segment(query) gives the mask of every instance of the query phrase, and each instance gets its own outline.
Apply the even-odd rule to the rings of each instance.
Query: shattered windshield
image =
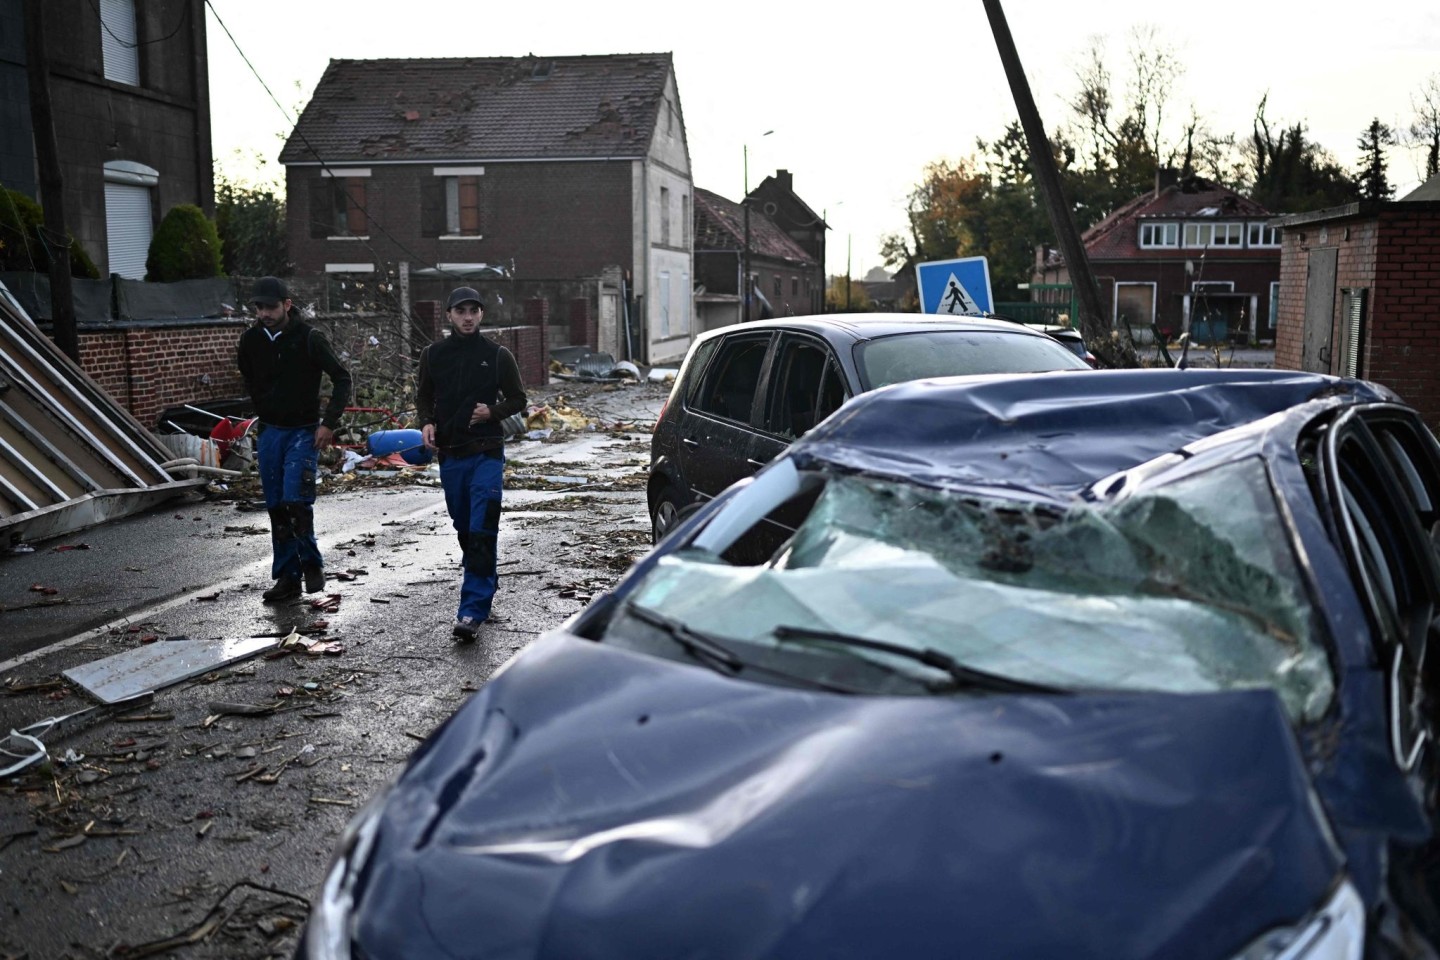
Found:
[[[1058,507],[944,492],[902,483],[847,476],[832,477],[786,551],[769,567],[732,567],[701,551],[683,552],[664,558],[638,589],[634,603],[716,637],[766,645],[791,644],[797,631],[823,631],[936,651],[979,671],[1063,689],[1198,692],[1271,686],[1277,690],[1293,720],[1316,720],[1332,701],[1333,681],[1325,651],[1313,634],[1315,621],[1260,461],[1250,458],[1114,502]],[[881,660],[897,670],[916,670],[915,664],[862,648],[844,647],[844,654]]]

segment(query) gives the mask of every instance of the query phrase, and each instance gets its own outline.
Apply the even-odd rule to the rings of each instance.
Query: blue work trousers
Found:
[[[489,617],[493,598],[498,586],[498,530],[501,508],[504,455],[498,451],[459,458],[447,457],[441,463],[440,472],[447,508],[462,548],[464,574],[457,617],[472,617],[481,623]]]
[[[273,557],[272,579],[299,578],[306,567],[323,568],[323,562],[314,531],[313,506],[316,496],[317,451],[313,445],[317,425],[295,428],[264,426],[257,441],[258,470],[271,524]]]

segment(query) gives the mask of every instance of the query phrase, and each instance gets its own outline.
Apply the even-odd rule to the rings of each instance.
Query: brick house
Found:
[[[1440,429],[1440,341],[1434,334],[1440,327],[1440,178],[1433,178],[1399,201],[1362,201],[1320,211],[1282,217],[1273,222],[1283,233],[1275,366],[1368,379],[1389,386],[1420,411],[1432,429]]]
[[[653,363],[678,359],[686,353],[692,332],[691,181],[688,148],[671,54],[595,56],[331,61],[279,158],[286,168],[289,248],[298,273],[386,282],[403,262],[415,275],[414,300],[439,299],[460,279],[485,291],[491,302],[486,322],[519,323],[538,310],[524,304],[538,298],[549,304],[537,312],[562,319],[549,343],[572,342],[575,331],[595,330],[596,345],[625,345],[615,352]],[[576,316],[575,284],[593,290],[598,325]]]
[[[694,249],[697,289],[695,298],[699,331],[770,316],[800,315],[821,312],[824,291],[822,265],[795,240],[762,205],[752,203],[749,215],[749,261],[754,293],[747,318],[741,304],[740,285],[745,249],[745,207],[707,190],[696,187],[694,209]]]
[[[64,186],[67,225],[103,275],[143,279],[150,238],[157,220],[175,204],[195,204],[213,218],[213,181],[204,0],[103,0],[45,0],[49,89]],[[0,3],[0,184],[40,200],[29,101],[23,6],[17,1]]]
[[[1168,338],[1179,335],[1188,314],[1196,342],[1273,339],[1280,266],[1280,231],[1269,223],[1273,215],[1258,203],[1202,177],[1178,178],[1174,170],[1162,170],[1157,176],[1156,189],[1134,198],[1081,234],[1112,328],[1132,330],[1141,342],[1150,340],[1152,328]],[[1069,272],[1057,251],[1041,251],[1033,280],[1042,284],[1069,284]]]
[[[791,294],[790,301],[796,312],[820,314],[824,311],[825,284],[823,270],[826,257],[826,232],[829,228],[822,217],[810,208],[794,191],[792,172],[782,168],[772,176],[768,176],[750,192],[748,199],[750,205],[770,218],[773,223],[801,248],[818,271],[809,280],[809,296],[802,300],[803,294]]]

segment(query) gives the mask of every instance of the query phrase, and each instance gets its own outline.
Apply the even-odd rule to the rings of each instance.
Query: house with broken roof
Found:
[[[737,203],[710,191],[696,187],[694,210],[694,252],[697,283],[695,299],[699,331],[740,322],[775,316],[803,315],[822,312],[824,291],[822,261],[802,246],[776,217],[775,202],[756,202],[753,191],[750,204]],[[746,257],[746,209],[749,205],[748,248],[751,294],[748,312],[742,304],[740,292]]]
[[[547,329],[547,347],[576,343],[576,333],[596,338],[589,346],[654,364],[683,358],[692,334],[691,163],[672,56],[662,53],[589,56],[354,60],[332,60],[279,156],[286,169],[289,245],[298,272],[384,284],[414,277],[414,300],[443,299],[445,289],[464,281],[487,294],[487,322],[565,320]]]
[[[1260,204],[1210,180],[1197,176],[1179,177],[1174,169],[1158,172],[1155,189],[1135,197],[1081,234],[1112,328],[1123,331],[1128,328],[1142,342],[1155,330],[1169,339],[1179,335],[1188,316],[1196,342],[1273,340],[1280,273],[1280,230],[1269,222],[1273,215]],[[1069,275],[1063,259],[1056,251],[1043,251],[1037,259],[1036,278],[1041,284],[1069,284]]]

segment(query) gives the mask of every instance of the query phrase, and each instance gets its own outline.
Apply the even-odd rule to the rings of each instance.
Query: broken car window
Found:
[[[1068,690],[1206,691],[1273,686],[1295,721],[1316,720],[1332,702],[1333,680],[1325,650],[1313,635],[1315,620],[1259,459],[1228,465],[1116,501],[1059,506],[933,490],[901,482],[833,476],[788,548],[772,566],[741,568],[715,562],[713,557],[681,553],[664,558],[639,588],[633,602],[728,641],[774,646],[777,626],[836,633],[942,652],[965,666],[996,675]],[[850,646],[839,655],[866,656],[899,670],[918,669],[884,653]]]

